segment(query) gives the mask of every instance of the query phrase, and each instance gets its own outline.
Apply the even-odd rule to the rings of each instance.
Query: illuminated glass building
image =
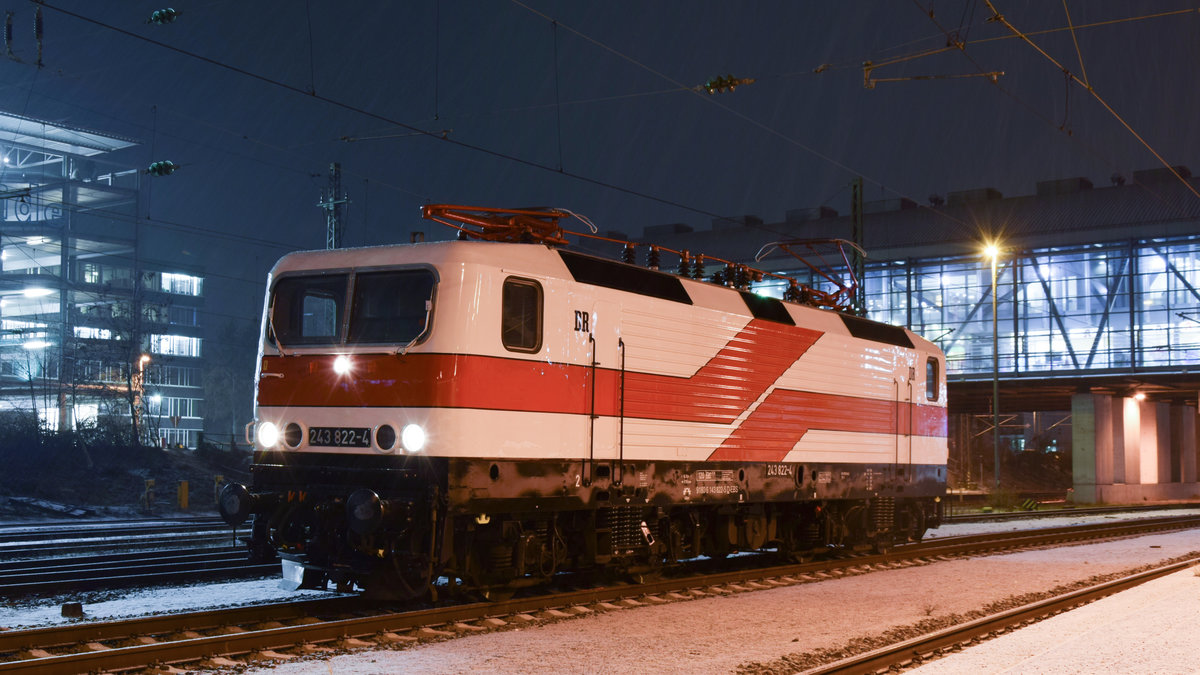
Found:
[[[131,140],[0,112],[0,207],[3,211],[0,240],[0,411],[35,411],[44,429],[69,429],[91,424],[138,431],[146,443],[195,447],[201,433],[204,396],[200,369],[203,281],[196,271],[147,260],[141,253],[137,213],[141,180],[139,170],[110,161],[108,156],[136,145]]]

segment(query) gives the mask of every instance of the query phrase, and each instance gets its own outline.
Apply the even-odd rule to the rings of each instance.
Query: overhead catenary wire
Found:
[[[439,139],[457,146],[538,169],[552,172],[577,180],[721,220],[725,216],[700,208],[566,170],[562,166],[556,167],[441,135],[437,132],[423,129],[311,91],[306,91],[298,87],[162,42],[47,3],[47,8],[112,31],[210,64],[268,84],[313,98],[344,109],[364,115],[427,137]],[[710,102],[852,174],[860,173],[801,142],[714,101]],[[677,89],[695,92],[694,88],[672,79],[587,36],[575,29],[566,27],[571,32],[641,67],[674,84]],[[900,196],[906,196],[886,186],[876,179],[868,178],[869,182]],[[520,6],[552,22],[551,18],[516,1]],[[765,226],[757,225],[757,228],[777,234],[785,234]],[[942,216],[961,222],[939,211]]]
[[[1196,197],[1200,199],[1200,192],[1188,181],[1152,146],[1089,84],[1072,73],[1032,40],[1029,36],[1025,35],[1003,16],[996,8],[990,0],[983,0],[993,14],[993,20],[1002,24],[1034,49],[1087,91],[1140,143]]]
[[[1087,156],[1117,169],[1094,148],[1090,147],[1077,135],[1070,132],[1064,123],[1059,125],[1026,101],[1017,96],[993,78],[991,84],[1050,127],[1067,134],[1067,136],[1085,150]],[[1132,21],[1188,14],[1200,13],[1200,10],[1179,10],[1122,19],[1096,22],[1079,26],[1075,28],[1106,26]],[[918,0],[912,1],[950,40],[950,31],[939,23],[933,13],[924,9]],[[1001,39],[1017,39],[1019,35],[1015,34],[976,40],[969,44],[976,45]],[[979,71],[984,72],[984,67],[969,54],[965,48],[961,52]],[[1151,196],[1161,203],[1169,202],[1164,197],[1148,186],[1143,186]],[[1067,28],[1059,28],[1040,31],[1026,35],[1042,35],[1061,32],[1071,29]],[[1172,169],[1176,177],[1190,191],[1195,194],[1196,190]],[[1069,76],[1070,72],[1063,69]]]
[[[724,218],[719,214],[632,188],[612,183],[576,172],[561,170],[550,165],[496,150],[480,145],[459,140],[451,136],[444,137],[437,131],[426,130],[372,111],[314,92],[308,92],[303,89],[249,70],[236,66],[133,32],[46,2],[44,7],[79,20],[111,30],[125,36],[207,63],[211,65],[278,88],[300,94],[327,104],[421,134],[431,139],[531,168],[550,172],[582,182],[713,218]]]
[[[714,212],[631,188],[463,141],[431,131],[313,92],[307,92],[300,88],[251,71],[156,40],[51,4],[45,4],[47,8],[86,22],[159,47],[288,91],[301,94],[334,106],[467,149],[537,169],[551,172],[576,180],[723,221],[729,217]],[[861,173],[799,141],[710,98],[711,103],[853,175]],[[694,88],[679,82],[568,26],[563,28],[675,85],[677,89],[704,96]],[[885,185],[877,179],[864,177],[867,181],[891,193],[904,197],[908,196]],[[778,235],[789,236],[785,232],[763,225],[756,224],[751,227]],[[549,21],[555,20],[519,2],[512,0],[519,6]],[[969,224],[943,212],[935,211],[942,217],[964,225]]]
[[[956,51],[954,47],[947,48],[930,48],[912,55],[890,56],[881,60],[880,57],[870,56],[852,61],[833,63],[823,63],[813,69],[763,76],[759,79],[805,76],[839,70],[860,69],[865,61],[871,61],[876,68],[892,63],[897,63],[919,57],[949,51]],[[1198,9],[1174,10],[1067,26],[1027,32],[1026,35],[1034,37],[1148,20],[1198,13]],[[963,48],[981,45],[994,42],[1018,39],[1016,35],[1006,34],[976,39],[968,39],[964,36],[958,40]],[[924,43],[934,36],[930,36],[907,41],[875,52],[883,55]],[[960,19],[958,32],[967,35],[974,24],[971,19]],[[936,18],[930,10],[920,4],[919,0],[913,0],[919,9],[937,23]],[[936,37],[948,37],[957,32],[941,27]]]
[[[725,217],[707,210],[631,188],[488,148],[449,137],[442,137],[438,131],[431,131],[325,96],[307,92],[302,89],[247,70],[152,39],[51,4],[44,4],[47,8],[97,26],[210,64],[277,87],[298,93],[329,104],[379,120],[393,127],[398,127],[460,147],[537,169],[556,173],[565,177],[721,220]],[[861,173],[821,153],[799,141],[710,99],[709,103],[722,108],[851,174]],[[676,86],[664,93],[681,90],[693,91],[693,88],[669,78],[574,29],[564,27],[583,38],[655,74]],[[1177,14],[1182,12],[1165,12],[1156,14],[1079,25],[1077,29]],[[913,199],[869,176],[864,176],[865,180],[892,194]],[[515,0],[515,4],[550,21],[555,20]],[[961,224],[966,224],[943,211],[935,210],[935,214]],[[1006,94],[1023,105],[1029,106],[1005,90]],[[1045,33],[1071,29],[1060,28],[1041,32]],[[766,231],[777,232],[765,226],[756,226]],[[1030,111],[1042,116],[1031,107]],[[920,200],[912,199],[919,204]]]
[[[525,4],[519,0],[509,0],[514,4],[547,21],[555,22],[559,26],[586,41],[674,85],[767,133],[809,153],[851,175],[861,176],[864,180],[896,196],[907,198],[918,204],[921,202],[908,195],[896,190],[799,140],[724,104],[701,89],[691,87],[576,29],[548,15]],[[933,210],[940,216],[962,225],[970,224],[942,211]],[[785,233],[760,225],[753,225],[757,229],[785,235]],[[729,220],[724,216],[718,216],[722,220]]]
[[[1066,0],[1062,0],[1063,7],[1067,20],[1072,40],[1076,51],[1083,80],[1086,84],[1088,79],[1086,70],[1086,66],[1079,43],[1077,33],[1073,25],[1071,15]]]

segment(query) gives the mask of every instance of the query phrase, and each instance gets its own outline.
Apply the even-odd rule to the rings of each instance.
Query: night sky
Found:
[[[43,68],[35,66],[34,2],[12,0],[15,60],[0,60],[0,109],[126,137],[140,143],[109,158],[133,167],[168,158],[182,167],[170,177],[145,178],[140,218],[166,245],[156,256],[204,266],[209,330],[256,329],[266,271],[289,250],[324,247],[325,217],[317,205],[331,162],[341,162],[347,196],[345,244],[352,246],[408,241],[412,229],[448,239],[453,231],[418,218],[421,203],[565,207],[587,216],[601,228],[638,236],[646,225],[681,222],[702,230],[716,217],[752,214],[777,223],[788,209],[827,205],[847,214],[851,177],[864,176],[867,201],[905,196],[925,205],[931,194],[990,186],[1009,196],[1032,194],[1037,181],[1080,176],[1106,186],[1112,174],[1161,166],[1136,133],[1168,162],[1200,170],[1197,75],[1200,17],[1192,1],[994,0],[999,11],[1061,65],[1052,62],[991,17],[987,3],[972,1],[607,2],[418,0],[389,2],[238,0],[155,2],[48,0],[44,5]],[[878,63],[946,46],[950,34],[966,47],[876,68],[874,78],[934,77],[864,86],[863,61]],[[732,92],[709,95],[698,87],[719,74],[757,80]],[[1129,124],[1130,131],[1080,84],[1067,84],[1064,67],[1087,82]],[[153,11],[170,5],[181,14],[166,26],[146,22]],[[994,83],[980,73],[1003,71]]]

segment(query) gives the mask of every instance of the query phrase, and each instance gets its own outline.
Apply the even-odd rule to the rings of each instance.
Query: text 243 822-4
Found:
[[[312,446],[339,447],[370,447],[370,428],[310,427],[308,431],[308,443]]]

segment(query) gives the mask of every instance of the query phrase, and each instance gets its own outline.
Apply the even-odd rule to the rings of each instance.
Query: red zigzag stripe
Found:
[[[589,366],[471,355],[417,353],[404,356],[363,354],[356,356],[353,374],[341,378],[332,372],[332,356],[263,357],[263,372],[283,375],[260,378],[258,396],[259,406],[465,408],[586,415],[592,413]],[[782,376],[823,334],[819,331],[753,319],[691,378],[627,371],[623,413],[627,418],[732,424]],[[887,433],[907,433],[908,417],[919,418],[914,433],[945,437],[945,408],[921,405],[915,412],[893,402],[775,389],[709,459],[780,461],[809,428]],[[603,417],[622,414],[619,370],[596,369],[595,413]]]

